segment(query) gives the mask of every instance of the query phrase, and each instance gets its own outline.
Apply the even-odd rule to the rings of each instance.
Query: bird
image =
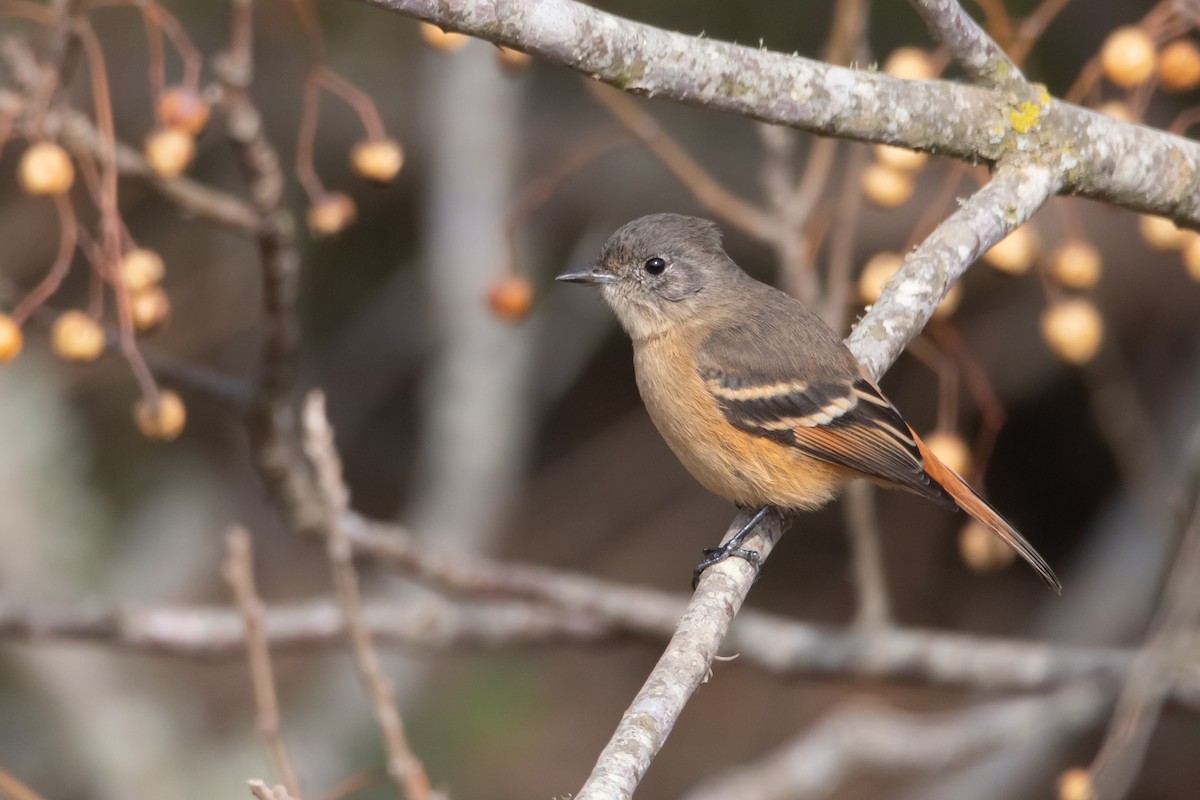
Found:
[[[668,213],[640,217],[622,226],[607,240],[592,266],[559,274],[556,280],[598,287],[633,344],[636,383],[649,416],[672,451],[698,482],[714,493],[756,513],[723,546],[708,548],[693,574],[693,587],[705,569],[733,555],[757,562],[758,553],[741,545],[772,507],[789,514],[816,509],[831,501],[845,484],[859,477],[967,512],[1020,554],[1057,594],[1062,585],[1047,562],[1024,537],[924,443],[831,328],[799,300],[746,274],[724,251],[720,229],[710,220]]]

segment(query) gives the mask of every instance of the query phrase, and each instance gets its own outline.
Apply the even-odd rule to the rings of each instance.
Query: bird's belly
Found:
[[[706,488],[718,495],[745,506],[771,505],[783,508],[810,509],[819,507],[831,500],[847,477],[845,471],[831,464],[812,458],[796,448],[737,429],[728,422],[694,369],[668,371],[649,367],[643,356],[636,361],[639,390],[652,420],[668,445],[689,472]]]

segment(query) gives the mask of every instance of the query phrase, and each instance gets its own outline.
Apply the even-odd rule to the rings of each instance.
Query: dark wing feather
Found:
[[[757,305],[764,316],[751,325],[728,326],[711,333],[698,350],[698,368],[703,381],[730,423],[742,430],[796,448],[814,457],[904,488],[944,504],[956,505],[943,488],[925,472],[923,458],[910,429],[898,412],[861,373],[858,363],[827,326],[791,297],[774,292]]]

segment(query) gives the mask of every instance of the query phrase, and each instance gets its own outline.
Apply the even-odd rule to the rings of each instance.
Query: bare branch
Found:
[[[887,284],[881,296],[847,339],[847,345],[877,381],[899,355],[910,339],[921,330],[952,285],[980,255],[1026,220],[1054,194],[1060,184],[1050,169],[1034,165],[1002,165],[990,182],[965,201],[906,258],[902,267]]]
[[[256,589],[253,573],[253,561],[250,536],[244,529],[235,526],[226,533],[227,559],[223,571],[242,617],[245,632],[246,650],[249,663],[257,713],[257,728],[270,757],[275,772],[295,800],[300,800],[299,783],[290,757],[282,737],[279,708],[268,644],[264,629],[265,609]]]
[[[622,717],[614,734],[600,755],[593,771],[575,800],[610,800],[630,797],[667,737],[687,701],[707,676],[720,644],[758,573],[758,567],[741,558],[730,558],[706,571],[671,640],[643,687]],[[765,559],[783,531],[783,520],[773,512],[760,523],[747,545]],[[736,516],[726,536],[732,536],[749,519],[754,511],[744,510]]]
[[[875,487],[866,481],[856,481],[849,488],[843,505],[847,527],[850,537],[854,570],[854,581],[858,599],[856,620],[859,625],[872,629],[891,624],[891,612],[881,548],[881,534],[876,516]]]
[[[874,72],[835,67],[804,58],[667,31],[612,15],[570,0],[362,0],[367,3],[526,52],[631,92],[657,96],[828,136],[905,146],[971,161],[998,161],[1012,153],[1035,151],[1065,183],[1061,189],[1135,210],[1167,216],[1188,227],[1200,228],[1200,143],[1108,117],[1049,97],[1010,97],[985,88],[939,81],[907,81]]]
[[[873,705],[849,705],[831,713],[805,731],[802,735],[756,763],[709,781],[685,795],[685,800],[735,800],[752,797],[758,800],[786,800],[799,797],[812,798],[834,794],[858,767],[872,767],[889,771],[946,770],[982,754],[1018,743],[1028,744],[1031,737],[1050,738],[1087,727],[1105,707],[1105,694],[1093,685],[1076,685],[1049,696],[1001,700],[943,714],[916,714]]]
[[[383,739],[387,755],[388,772],[408,800],[425,800],[433,795],[423,763],[412,753],[407,741],[391,683],[383,671],[368,628],[363,619],[363,608],[357,573],[353,563],[351,546],[334,515],[345,511],[349,496],[341,477],[341,464],[334,447],[333,434],[325,414],[323,394],[314,392],[309,395],[304,408],[305,452],[317,471],[317,484],[323,495],[324,505],[331,517],[325,526],[328,531],[327,550],[333,568],[339,603],[346,622],[357,668]]]
[[[948,47],[973,81],[991,88],[1005,89],[1024,83],[1024,78],[1018,66],[988,34],[970,17],[956,0],[909,0],[926,23],[934,37]]]

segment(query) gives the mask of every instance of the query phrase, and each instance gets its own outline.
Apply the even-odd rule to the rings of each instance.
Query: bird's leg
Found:
[[[760,557],[757,551],[741,547],[742,544],[749,536],[770,510],[770,506],[763,506],[727,541],[716,547],[705,548],[703,552],[705,557],[694,569],[693,574],[692,588],[695,589],[702,574],[706,569],[725,560],[731,556],[743,558],[752,563],[757,563]]]

